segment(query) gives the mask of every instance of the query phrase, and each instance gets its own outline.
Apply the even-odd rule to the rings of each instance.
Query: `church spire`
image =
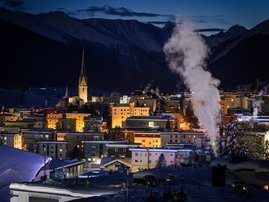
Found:
[[[65,94],[63,98],[69,98],[69,92],[67,82],[66,85],[66,89]]]
[[[81,75],[80,73],[79,79],[78,90],[79,98],[83,100],[85,104],[88,100],[88,94],[87,90],[88,92],[87,79],[86,68],[85,61],[84,50],[83,48],[82,54],[81,71]]]
[[[82,55],[81,69],[81,75],[79,76],[83,76],[87,79],[86,73],[85,60],[84,54],[84,50],[83,48]]]

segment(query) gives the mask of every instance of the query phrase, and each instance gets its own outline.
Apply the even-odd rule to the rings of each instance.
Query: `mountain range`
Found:
[[[133,20],[115,20],[90,18],[92,19],[79,19],[73,18],[62,12],[54,12],[38,14],[30,14],[22,12],[13,12],[0,7],[0,43],[2,74],[0,81],[0,86],[6,88],[24,89],[34,86],[65,86],[66,82],[71,87],[77,85],[80,68],[82,48],[84,49],[90,90],[99,89],[124,91],[138,89],[150,82],[166,91],[172,91],[183,86],[183,82],[170,72],[161,49],[173,31],[174,23],[168,22],[163,28]],[[265,21],[248,30],[238,24],[223,32],[209,36],[203,36],[211,51],[208,61],[208,68],[216,78],[220,79],[222,88],[232,89],[241,84],[254,84],[258,79],[265,82],[269,81],[267,77],[269,61],[267,56],[269,52],[269,21]]]

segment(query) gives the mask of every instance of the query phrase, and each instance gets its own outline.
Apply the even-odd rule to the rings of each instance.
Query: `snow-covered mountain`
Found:
[[[73,39],[81,40],[103,45],[110,48],[119,46],[126,47],[132,46],[133,47],[138,47],[149,52],[160,52],[162,49],[164,38],[160,29],[150,24],[146,24],[133,20],[119,20],[97,19],[94,18],[81,20],[73,18],[62,12],[56,12],[44,13],[36,15],[29,14],[22,12],[12,12],[2,8],[0,11],[0,19],[16,24],[42,35],[58,41],[68,42]]]
[[[63,86],[67,82],[73,86],[77,85],[77,78],[81,55],[81,50],[85,49],[89,81],[92,88],[128,90],[142,86],[153,80],[157,86],[168,91],[176,88],[177,78],[169,71],[162,50],[163,45],[171,34],[174,24],[169,22],[162,28],[132,20],[86,19],[82,20],[73,18],[62,12],[53,12],[34,15],[21,12],[15,12],[0,8],[0,23],[3,28],[0,34],[1,50],[2,54],[1,65],[7,67],[6,73],[11,74],[17,79],[11,83],[8,79],[0,81],[0,85],[16,86],[47,85]],[[205,41],[211,49],[211,53],[208,63],[213,75],[220,79],[222,87],[228,87],[232,88],[241,83],[253,83],[257,78],[268,81],[265,77],[269,63],[265,54],[268,49],[269,21],[266,21],[249,30],[237,25],[232,27],[226,31],[209,36],[204,36]],[[41,73],[45,76],[36,80],[36,75]],[[237,74],[242,71],[245,74]],[[229,84],[226,83],[229,77]],[[258,71],[253,71],[254,67]],[[14,56],[18,59],[13,60]]]

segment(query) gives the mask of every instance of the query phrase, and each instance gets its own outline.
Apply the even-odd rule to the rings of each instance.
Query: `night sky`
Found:
[[[97,18],[122,19],[136,19],[143,22],[154,22],[155,25],[163,26],[164,23],[168,21],[174,21],[176,15],[186,16],[189,17],[198,24],[198,28],[211,28],[226,29],[233,25],[238,24],[250,28],[263,21],[264,20],[269,19],[269,0],[185,0],[170,0],[166,1],[162,0],[135,0],[131,1],[125,0],[47,0],[0,0],[0,6],[3,6],[12,10],[19,10],[31,13],[36,13],[54,11],[62,11],[73,17],[80,18],[89,18],[93,17]]]

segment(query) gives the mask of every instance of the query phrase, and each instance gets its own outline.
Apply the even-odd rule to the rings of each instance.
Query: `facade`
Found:
[[[22,136],[20,133],[1,133],[0,136],[1,140],[1,144],[7,146],[19,149],[22,149],[23,145]]]
[[[252,105],[252,100],[249,98],[243,95],[237,93],[231,92],[223,92],[221,98],[220,103],[221,107],[221,111],[223,115],[225,115],[227,114],[229,109],[234,108],[251,109]]]
[[[63,126],[64,122],[67,124],[66,126],[67,128],[69,123],[69,125],[70,129],[74,128],[74,125],[71,120],[69,121],[62,121],[64,119],[74,119],[76,120],[75,125],[75,131],[78,132],[83,132],[84,130],[84,118],[90,116],[90,114],[86,113],[66,113],[62,114],[63,113],[59,114],[48,114],[47,117],[47,127],[53,129],[57,129],[57,126]],[[59,124],[58,124],[59,120],[60,120],[63,122]]]
[[[128,105],[119,105],[112,107],[112,112],[111,110],[112,118],[112,128],[118,127],[122,127],[122,122],[126,120],[128,117],[133,116],[149,116],[149,112],[150,108],[148,107],[135,107],[135,103],[131,103]]]
[[[173,118],[170,116],[132,116],[127,118],[123,125],[124,125],[125,128],[150,128],[154,129],[166,128],[171,129],[173,126]]]
[[[37,152],[38,148],[38,142],[41,141],[46,141],[53,140],[54,138],[54,134],[52,130],[48,130],[30,129],[23,129],[21,132],[23,140],[23,149],[29,151],[33,152]]]
[[[105,145],[112,143],[118,143],[123,141],[103,141],[99,140],[101,141],[85,141],[85,158],[90,162],[99,164],[102,157],[108,157],[108,147]]]
[[[137,143],[129,143],[123,142],[117,143],[113,142],[115,143],[109,143],[106,145],[108,152],[108,157],[110,157],[114,159],[121,158],[119,159],[131,158],[131,153],[130,148],[135,148],[140,147],[141,144]]]
[[[19,117],[13,114],[7,113],[1,113],[0,116],[0,123],[2,123],[6,121],[16,121],[20,118]]]
[[[132,167],[132,172],[135,172],[141,169],[150,169],[155,168],[158,162],[160,155],[163,154],[166,162],[166,166],[180,166],[181,160],[181,159],[190,157],[192,150],[190,149],[173,149],[153,148],[134,148],[130,149],[132,153],[132,159],[131,163]]]
[[[67,146],[68,142],[66,141],[42,141],[38,142],[39,147],[38,152],[38,153],[44,155],[49,156],[54,159],[57,159],[62,160],[66,159],[67,155]]]
[[[56,126],[57,130],[63,130],[72,131],[76,131],[76,122],[77,120],[73,118],[60,118],[59,120],[58,118],[57,127]]]
[[[191,143],[193,144],[195,139],[202,138],[203,138],[207,135],[203,132],[191,132],[183,131],[181,132],[160,132],[161,138],[161,147],[167,147],[167,144],[176,143]]]
[[[55,114],[57,113],[50,113],[52,114],[47,114],[46,119],[47,124],[47,128],[53,129],[57,129],[57,124],[60,118],[61,119],[63,118],[63,114],[61,113],[57,114],[59,113]]]
[[[133,135],[133,142],[141,144],[142,147],[160,147],[161,145],[161,139],[160,132],[134,132]]]
[[[18,120],[16,121],[6,121],[2,124],[4,124],[4,126],[9,127],[18,127],[24,129],[30,128],[34,128],[34,125],[37,123],[33,120]]]
[[[104,132],[108,131],[106,130],[107,126],[107,123],[104,121],[102,116],[94,117],[92,117],[88,116],[90,117],[85,117],[84,120],[84,132]]]
[[[85,133],[75,132],[56,132],[56,137],[57,141],[68,141],[68,152],[72,152],[73,151],[75,147],[84,153],[84,148],[86,140],[87,141],[102,140],[104,135],[103,133],[89,132]]]
[[[86,113],[65,113],[65,118],[68,119],[76,119],[76,132],[83,132],[84,130],[84,118],[90,116],[90,114]]]

